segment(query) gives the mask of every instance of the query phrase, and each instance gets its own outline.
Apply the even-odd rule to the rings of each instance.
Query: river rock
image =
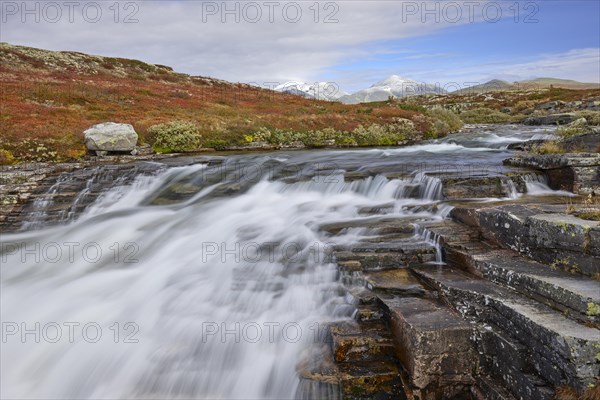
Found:
[[[89,151],[100,152],[130,152],[134,150],[138,139],[138,136],[132,125],[119,123],[108,122],[95,125],[84,131],[85,143]]]
[[[562,113],[560,114],[554,114],[543,116],[534,116],[526,118],[523,122],[523,124],[528,125],[565,125],[570,123],[578,119],[577,115],[573,113]]]
[[[582,151],[592,153],[596,153],[600,152],[600,129],[598,132],[594,132],[577,135],[563,139],[562,144],[566,151],[569,152]]]
[[[545,110],[551,110],[564,106],[565,103],[561,101],[551,101],[545,103],[539,104],[535,106],[536,109]]]

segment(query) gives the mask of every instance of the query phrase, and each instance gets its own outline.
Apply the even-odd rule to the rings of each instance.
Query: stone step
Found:
[[[474,228],[468,228],[461,224],[449,221],[444,224],[433,225],[427,228],[437,236],[443,247],[446,261],[451,265],[515,290],[567,314],[580,321],[598,322],[600,311],[600,282],[582,275],[568,273],[545,264],[530,260],[511,250],[503,249],[492,244],[469,238],[475,238],[477,234]]]
[[[481,356],[480,360],[482,369],[497,381],[501,382],[501,386],[509,389],[514,396],[520,399],[530,399],[549,400],[554,398],[554,392],[546,381],[536,375],[535,360],[528,352],[526,346],[502,333],[500,329],[491,325],[485,325],[479,329],[479,333],[476,337]]]
[[[356,312],[354,317],[357,322],[361,323],[378,322],[382,322],[383,318],[383,313],[381,309],[376,305],[361,305],[357,307]]]
[[[466,317],[474,321],[495,326],[511,338],[525,345],[531,357],[537,375],[546,377],[553,386],[565,384],[581,388],[593,382],[600,369],[596,359],[600,345],[600,330],[585,325],[568,318],[561,313],[541,303],[489,281],[475,278],[453,268],[424,265],[413,269],[415,273],[429,285],[437,289],[445,299]]]
[[[361,400],[366,399],[398,400],[406,399],[400,377],[400,370],[396,362],[388,360],[335,363],[331,348],[315,348],[309,356],[299,364],[298,369],[300,380],[300,384],[295,398],[310,400],[322,398],[327,399]]]
[[[416,254],[429,253],[434,251],[432,245],[414,237],[414,234],[408,239],[392,240],[391,238],[381,237],[379,241],[372,238],[368,241],[360,241],[350,245],[340,245],[334,246],[334,250],[341,251],[350,251],[356,253],[392,253],[397,252],[407,254]]]
[[[346,299],[349,304],[352,304],[358,307],[365,306],[369,305],[379,307],[377,304],[377,299],[376,295],[366,288],[361,286],[356,286],[354,285],[347,288],[346,295]]]
[[[424,390],[430,392],[434,392],[440,388],[450,389],[455,386],[470,385],[473,381],[472,372],[477,363],[477,356],[470,340],[473,330],[469,323],[447,307],[436,303],[432,300],[412,297],[379,298],[386,313],[395,340],[397,356],[410,377],[411,386],[416,390]]]
[[[406,268],[398,269],[365,273],[363,274],[366,286],[370,290],[377,293],[382,292],[396,295],[407,296],[423,296],[427,293],[423,286],[410,270]]]
[[[533,261],[528,260],[511,250],[495,250],[481,254],[472,254],[465,250],[447,249],[449,259],[461,259],[469,263],[468,269],[477,271],[486,279],[510,288],[565,313],[569,316],[580,321],[598,322],[600,318],[600,282],[583,276],[570,274],[561,270],[554,270],[549,266]],[[454,266],[458,266],[454,263],[450,262]]]
[[[431,245],[425,249],[420,247],[413,252],[404,252],[400,251],[396,252],[364,252],[342,251],[335,251],[334,255],[340,269],[346,271],[370,271],[400,268],[413,264],[418,264],[435,261],[435,248]]]
[[[319,225],[318,230],[334,235],[349,229],[362,229],[374,235],[378,234],[401,233],[413,234],[414,230],[413,222],[419,219],[411,216],[402,217],[394,216],[375,216],[371,217],[357,218],[345,221],[332,222]]]
[[[456,207],[450,214],[453,218],[477,228],[485,238],[492,240],[500,245],[517,251],[539,262],[551,265],[555,268],[592,277],[600,277],[600,222],[584,220],[568,214],[552,212],[546,209],[523,205],[514,205],[474,208]]]
[[[348,400],[380,399],[383,400],[406,400],[400,377],[400,371],[396,363],[392,361],[370,361],[372,362],[348,363],[339,364],[339,380],[343,399]]]
[[[381,323],[338,322],[331,325],[329,329],[334,357],[335,363],[354,362],[361,362],[393,359],[394,349],[393,343],[390,335],[385,325]]]

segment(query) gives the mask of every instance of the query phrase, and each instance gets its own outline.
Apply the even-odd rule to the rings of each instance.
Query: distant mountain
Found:
[[[515,84],[523,88],[533,87],[538,88],[547,88],[551,86],[556,88],[573,89],[581,90],[584,89],[600,89],[600,83],[590,83],[580,82],[573,80],[560,79],[552,78],[536,78],[538,79],[520,81]]]
[[[473,86],[453,92],[453,94],[474,94],[523,89],[546,89],[552,87],[557,88],[581,90],[586,89],[600,89],[600,84],[596,83],[585,83],[572,80],[549,78],[538,78],[536,79],[528,80],[513,82],[513,83],[498,79],[492,80],[483,84]]]
[[[330,100],[328,101],[338,100],[340,97],[348,95],[348,93],[341,91],[338,85],[333,82],[317,82],[313,84],[310,84],[303,82],[290,81],[276,87],[273,90],[284,93],[292,94],[308,98],[320,100]]]
[[[515,84],[502,80],[495,79],[490,81],[483,84],[476,85],[463,89],[451,93],[458,94],[483,93],[511,90],[515,88]]]
[[[374,84],[369,88],[339,98],[340,101],[347,104],[355,104],[365,102],[385,101],[392,97],[398,98],[415,95],[428,94],[445,94],[445,90],[438,86],[401,77],[397,75],[393,75],[385,79]]]

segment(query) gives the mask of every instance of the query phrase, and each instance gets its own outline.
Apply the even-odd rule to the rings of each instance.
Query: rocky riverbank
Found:
[[[219,172],[213,175],[183,168],[185,174],[164,178],[162,185],[150,192],[140,205],[175,211],[189,204],[233,199],[252,189],[259,182],[271,182],[279,197],[286,193],[322,193],[321,204],[338,192],[360,202],[341,219],[328,221],[326,217],[346,206],[337,202],[327,206],[305,226],[332,245],[326,257],[337,267],[339,290],[353,311],[351,318],[329,324],[320,343],[298,361],[298,398],[393,399],[429,400],[446,399],[551,399],[562,392],[592,398],[599,395],[600,351],[600,192],[600,156],[596,153],[534,154],[505,151],[506,141],[525,143],[517,126],[504,133],[500,127],[482,127],[441,142],[419,144],[408,148],[252,154],[252,161],[243,155],[145,156],[104,157],[77,164],[27,165],[5,168],[2,175],[2,230],[33,230],[56,224],[72,223],[104,194],[120,186],[128,186],[141,177],[152,177],[175,167],[200,167]],[[408,162],[416,157],[431,162],[425,167]],[[248,177],[248,169],[259,167],[262,172],[258,177]],[[253,235],[245,220],[241,236]],[[297,209],[309,209],[311,202],[303,201]],[[537,131],[531,131],[526,138],[535,137]]]

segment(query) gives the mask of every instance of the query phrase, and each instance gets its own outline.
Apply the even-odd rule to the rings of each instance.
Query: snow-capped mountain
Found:
[[[440,86],[416,81],[398,76],[399,75],[393,75],[383,80],[375,83],[370,88],[359,91],[352,94],[340,97],[338,100],[344,103],[353,104],[364,102],[385,101],[391,96],[396,97],[402,97],[423,94],[443,94],[447,92]]]
[[[320,100],[338,100],[340,97],[350,95],[346,92],[343,92],[335,82],[318,82],[311,84],[295,81],[290,81],[276,87],[273,89],[276,91],[287,93]]]

